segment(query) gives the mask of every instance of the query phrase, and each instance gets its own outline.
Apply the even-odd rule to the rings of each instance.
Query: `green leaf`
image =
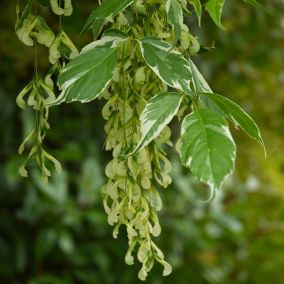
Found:
[[[190,88],[190,84],[192,77],[191,69],[187,60],[178,52],[172,49],[170,45],[163,41],[158,38],[150,37],[145,38],[139,41],[142,54],[147,64],[158,77],[169,86],[185,92],[190,95],[194,95]]]
[[[174,33],[173,40],[174,47],[180,38],[182,30],[183,18],[183,12],[181,7],[178,1],[176,0],[168,0],[166,4],[167,17],[168,23],[172,25]]]
[[[210,16],[216,24],[218,26],[222,29],[224,29],[224,28],[221,22],[221,16],[225,0],[210,0],[205,4],[205,8],[208,12]]]
[[[189,63],[191,68],[192,74],[192,81],[193,89],[196,95],[200,95],[202,93],[213,93],[209,85],[196,66],[191,59],[189,59]],[[204,106],[206,106],[206,108],[213,110],[217,112],[219,111],[218,107],[213,103],[206,97],[204,96],[200,98],[200,99]]]
[[[189,64],[191,69],[192,75],[192,82],[194,91],[198,94],[204,92],[206,92],[211,93],[212,91],[209,85],[196,66],[190,58],[189,60]]]
[[[182,141],[180,155],[182,163],[187,167],[191,169],[192,173],[201,181],[209,185],[212,190],[220,187],[226,176],[233,172],[236,153],[236,147],[231,135],[225,118],[220,114],[208,109],[195,109],[192,113],[184,118],[181,128]]]
[[[101,32],[104,25],[104,19],[100,18],[96,18],[94,21],[92,27],[93,25],[92,31],[94,40],[95,39],[97,39]]]
[[[201,19],[202,11],[202,7],[200,1],[201,0],[188,0],[188,1],[194,8],[196,14],[198,18],[199,26],[201,25]]]
[[[104,0],[102,4],[92,11],[92,12],[85,25],[83,29],[83,32],[91,28],[96,21],[97,19],[101,19],[105,20],[107,18],[116,16],[120,11],[124,9],[131,4],[132,4],[133,0],[118,0],[120,1],[114,0]]]
[[[135,154],[141,149],[146,146],[154,139],[158,136],[167,124],[171,121],[178,111],[183,98],[181,94],[173,92],[162,92],[149,100],[140,116],[141,128],[141,132],[142,136],[140,141],[131,155]]]
[[[101,40],[95,41],[84,47],[79,55],[72,60],[63,70],[59,76],[58,81],[58,85],[62,91],[57,99],[49,104],[50,106],[59,104],[63,102],[70,103],[70,102],[79,101],[83,103],[93,100],[99,96],[105,89],[112,78],[114,70],[117,64],[117,46],[123,41],[127,39],[120,34],[117,36],[104,36]]]
[[[248,135],[263,147],[265,152],[265,148],[263,140],[259,129],[255,122],[253,120],[239,105],[224,97],[216,94],[210,93],[203,93],[202,95],[204,96],[214,103],[215,103],[218,108],[230,119],[231,119],[235,126],[235,127],[239,127]]]

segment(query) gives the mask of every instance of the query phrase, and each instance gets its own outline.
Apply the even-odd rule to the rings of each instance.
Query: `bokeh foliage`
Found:
[[[223,22],[227,32],[220,31],[207,19],[203,19],[204,33],[198,28],[196,19],[189,18],[190,25],[196,25],[196,32],[204,46],[210,46],[214,40],[216,48],[201,55],[198,60],[215,90],[238,102],[255,118],[263,132],[269,156],[264,160],[261,150],[240,133],[236,133],[239,146],[239,157],[236,174],[229,181],[213,202],[205,204],[199,201],[206,198],[206,190],[190,177],[189,173],[174,162],[173,185],[162,192],[164,207],[161,213],[161,225],[163,230],[158,242],[173,265],[174,271],[168,278],[161,278],[159,268],[155,268],[146,283],[218,283],[223,284],[246,283],[281,283],[284,276],[284,236],[284,207],[283,203],[284,169],[284,126],[283,113],[284,103],[283,90],[284,34],[283,1],[263,1],[263,8],[257,9],[232,0],[227,3]],[[39,173],[35,171],[29,179],[21,179],[16,171],[22,159],[17,154],[17,148],[24,134],[22,128],[26,131],[30,128],[32,117],[28,111],[21,115],[15,104],[16,94],[28,80],[33,68],[32,51],[19,43],[13,31],[15,1],[0,1],[6,17],[1,17],[0,44],[1,61],[0,70],[0,144],[0,279],[1,283],[55,284],[137,283],[137,267],[127,267],[124,262],[124,253],[127,246],[125,238],[114,241],[101,204],[100,187],[104,181],[103,168],[108,158],[102,148],[105,139],[100,115],[101,107],[99,102],[86,105],[74,104],[51,110],[51,126],[55,126],[48,136],[48,146],[64,164],[65,171],[47,185],[41,181]],[[64,23],[79,44],[88,40],[77,36],[94,1],[88,1],[78,9],[78,0],[74,15]],[[39,63],[42,70],[46,71],[45,55]],[[177,157],[173,150],[172,159]]]

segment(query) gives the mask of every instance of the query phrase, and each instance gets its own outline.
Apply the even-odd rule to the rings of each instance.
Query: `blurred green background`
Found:
[[[205,188],[191,178],[190,173],[181,168],[174,152],[170,153],[174,165],[172,186],[162,192],[164,207],[160,215],[163,231],[157,242],[173,266],[173,273],[164,279],[161,275],[161,269],[157,264],[145,283],[235,284],[240,283],[253,284],[284,283],[284,2],[280,0],[263,0],[263,8],[254,8],[236,0],[227,0],[223,20],[227,32],[221,31],[205,16],[202,29],[197,28],[195,17],[189,20],[200,40],[206,47],[215,42],[216,48],[194,59],[215,91],[237,102],[252,115],[261,128],[267,148],[267,158],[265,159],[261,148],[240,132],[232,130],[238,146],[238,157],[236,170],[214,200],[208,204],[200,202],[204,197]],[[104,140],[103,121],[100,114],[103,101],[84,105],[78,104],[66,105],[52,109],[50,122],[52,129],[47,136],[47,145],[51,152],[63,162],[64,173],[54,177],[48,185],[43,183],[38,172],[34,171],[29,180],[18,177],[17,169],[22,160],[17,154],[17,148],[33,122],[33,114],[28,111],[22,112],[16,107],[15,100],[17,93],[31,79],[33,67],[32,49],[22,45],[14,33],[15,1],[2,0],[0,5],[2,13],[0,20],[0,237],[0,284],[108,284],[119,283],[124,284],[141,282],[137,279],[138,266],[129,267],[123,262],[127,246],[126,236],[122,233],[117,241],[112,238],[112,229],[109,225],[101,204],[100,187],[104,181],[104,166],[111,155],[102,150]],[[66,28],[80,47],[90,39],[86,37],[79,38],[78,34],[85,20],[96,1],[74,1],[75,11],[71,18],[63,20]],[[42,49],[40,59],[40,70],[44,73],[48,69],[46,49]],[[56,17],[51,16],[48,10],[42,10],[50,25],[57,27]]]

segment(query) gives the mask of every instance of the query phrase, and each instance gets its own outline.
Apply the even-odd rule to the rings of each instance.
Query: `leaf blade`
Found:
[[[194,89],[194,90],[197,94],[199,93],[206,92],[211,93],[212,91],[209,85],[205,79],[196,66],[190,58],[189,60],[189,64],[191,69],[192,75],[192,81]]]
[[[205,9],[209,14],[212,19],[219,28],[224,29],[224,28],[221,22],[221,17],[223,8],[225,1],[226,0],[208,0],[205,5]]]
[[[171,49],[171,46],[167,43],[157,38],[151,37],[147,37],[138,41],[140,46],[141,52],[144,59],[147,64],[158,77],[165,83],[169,86],[184,92],[192,96],[195,96],[190,88],[190,84],[192,77],[191,70],[187,60],[178,52]]]
[[[201,26],[201,22],[202,10],[202,6],[200,0],[189,0],[188,2],[192,5],[194,9],[198,19],[199,26]]]
[[[131,4],[132,4],[133,0],[122,0],[118,1],[114,0],[104,0],[102,4],[93,10],[86,23],[84,27],[82,32],[84,32],[92,27],[93,23],[98,19],[102,19],[104,20],[109,17],[113,17],[117,15],[120,11],[124,9]]]
[[[158,136],[163,129],[173,118],[177,113],[181,104],[183,98],[181,94],[174,92],[162,92],[150,99],[147,103],[143,111],[140,116],[141,128],[141,132],[142,136],[132,154],[133,155],[141,149],[146,146],[154,139]]]
[[[60,74],[58,80],[58,85],[62,91],[55,101],[48,104],[50,106],[61,104],[63,102],[70,103],[75,101],[79,101],[83,103],[93,100],[99,96],[105,89],[112,78],[114,70],[117,64],[117,51],[119,43],[120,43],[127,39],[121,33],[116,36],[112,34],[104,37],[100,40],[91,43],[84,47],[79,55],[69,62]]]
[[[209,85],[205,79],[196,66],[191,59],[189,59],[189,63],[192,71],[192,81],[193,89],[197,96],[201,94],[202,93],[213,93]],[[207,108],[213,110],[217,112],[220,112],[217,106],[205,96],[204,97],[200,97],[200,99],[203,105]]]
[[[203,93],[202,95],[204,96],[213,102],[229,119],[231,119],[235,126],[237,127],[239,126],[249,137],[253,139],[259,144],[262,146],[265,152],[265,146],[259,129],[257,125],[254,121],[239,105],[224,97],[217,94],[211,93]]]
[[[176,0],[168,0],[166,4],[167,17],[168,23],[172,25],[174,32],[174,38],[173,45],[174,47],[180,38],[182,30],[183,18],[183,12],[181,7],[178,1]]]
[[[180,155],[181,161],[186,167],[190,168],[193,174],[200,180],[210,186],[213,190],[220,187],[226,176],[230,174],[234,169],[234,165],[236,154],[236,147],[231,135],[226,121],[222,115],[211,110],[203,108],[205,109],[196,109],[183,120],[182,127],[182,141]]]

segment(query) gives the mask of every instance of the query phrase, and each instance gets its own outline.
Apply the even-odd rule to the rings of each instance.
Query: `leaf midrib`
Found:
[[[206,137],[207,152],[209,157],[210,169],[211,176],[213,179],[214,185],[216,185],[215,175],[214,177],[212,169],[212,164],[211,157],[208,150],[209,149],[209,145],[207,133],[204,121],[203,120],[201,115],[200,114],[198,109],[195,110],[201,123],[203,127],[202,130],[204,133],[205,139]]]

